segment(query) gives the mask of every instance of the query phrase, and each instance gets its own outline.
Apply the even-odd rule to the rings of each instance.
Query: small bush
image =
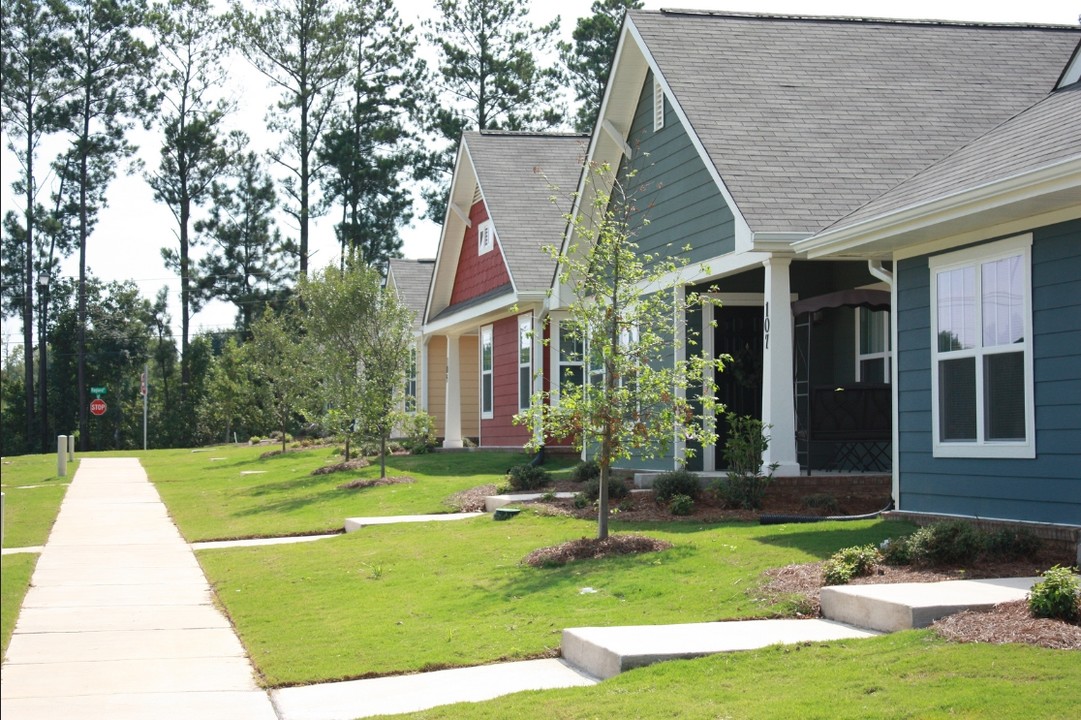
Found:
[[[583,509],[587,507],[591,502],[587,496],[585,492],[580,492],[575,495],[573,500],[573,504],[576,509]]]
[[[697,497],[700,491],[698,475],[685,470],[677,470],[662,473],[653,479],[653,488],[655,499],[659,502],[667,502],[679,495],[685,496],[693,499]]]
[[[694,510],[694,499],[690,496],[683,494],[676,494],[671,497],[669,501],[669,509],[673,515],[682,516],[690,515]]]
[[[550,480],[550,476],[542,467],[523,464],[511,467],[508,471],[507,476],[508,481],[511,487],[516,490],[533,490],[549,484]]]
[[[622,512],[628,512],[635,509],[634,503],[632,499],[628,496],[620,500],[617,509]]]
[[[827,515],[832,515],[839,514],[840,508],[836,498],[832,495],[828,493],[817,493],[803,497],[801,500],[802,505],[808,509],[820,511]]]
[[[585,482],[599,477],[600,473],[600,465],[594,460],[588,460],[578,463],[573,469],[571,475],[571,479],[576,482]]]
[[[912,561],[910,544],[909,540],[911,536],[903,536],[899,538],[888,538],[879,546],[885,563],[896,566],[901,565],[909,565]]]
[[[1030,611],[1034,617],[1059,619],[1068,622],[1074,622],[1081,618],[1081,583],[1073,568],[1056,566],[1042,573],[1043,580],[1035,584],[1029,594],[1028,603]]]
[[[416,412],[408,416],[403,423],[403,431],[407,438],[405,444],[411,454],[424,454],[433,450],[436,446],[435,420],[433,416],[421,410],[417,410]]]
[[[833,555],[825,562],[823,569],[825,585],[838,585],[847,583],[854,577],[869,575],[875,566],[881,559],[879,551],[872,545],[846,547]]]
[[[932,524],[918,529],[909,539],[909,550],[912,562],[933,565],[944,565],[973,562],[981,553],[984,543],[982,535],[974,525],[964,521],[956,520]]]
[[[719,499],[726,505],[753,510],[761,508],[764,495],[778,465],[774,463],[766,467],[768,474],[763,474],[763,455],[768,447],[770,438],[766,433],[769,427],[751,416],[740,416],[730,412],[726,417],[728,425],[728,435],[723,454],[728,467],[727,477],[716,484],[715,491]]]
[[[1041,549],[1042,541],[1028,529],[1006,527],[987,533],[984,537],[984,551],[990,560],[1016,560],[1034,555]]]
[[[608,480],[608,494],[609,500],[618,500],[626,497],[629,493],[629,489],[624,481],[618,478],[613,477]],[[600,477],[589,480],[584,492],[589,501],[592,502],[599,500],[600,490]]]

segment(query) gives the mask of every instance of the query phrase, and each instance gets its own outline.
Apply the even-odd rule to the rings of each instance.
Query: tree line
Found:
[[[110,384],[122,393],[148,361],[160,419],[154,445],[184,445],[207,439],[197,418],[213,373],[227,350],[226,334],[190,337],[190,319],[208,301],[219,298],[237,306],[234,342],[243,346],[265,309],[283,310],[309,271],[310,220],[332,212],[343,272],[348,264],[381,270],[401,249],[400,229],[416,214],[411,187],[422,187],[428,216],[441,222],[457,140],[466,129],[592,130],[623,13],[638,1],[595,0],[590,15],[577,20],[572,43],[557,42],[559,18],[539,27],[528,20],[528,5],[507,0],[436,0],[435,17],[418,29],[404,22],[391,0],[234,0],[220,11],[208,0],[5,0],[2,7],[2,131],[19,170],[12,189],[23,202],[3,216],[2,308],[5,317],[22,319],[22,355],[5,355],[0,409],[2,453],[48,450],[55,434],[78,429],[81,449],[133,446],[124,398],[111,422],[88,422],[89,386]],[[110,184],[125,166],[141,174],[175,220],[173,245],[162,248],[163,263],[180,278],[179,347],[173,337],[166,290],[152,300],[140,297],[133,283],[102,283],[87,273],[86,254]],[[277,102],[266,110],[265,124],[277,143],[266,153],[256,152],[247,133],[227,129],[234,106],[226,92],[233,53],[244,56],[277,92]],[[153,128],[160,142],[157,164],[131,164],[138,149],[130,139],[135,127]],[[60,262],[78,253],[78,278],[60,277]],[[294,222],[289,237],[275,223],[280,210]],[[568,89],[578,106],[572,115],[562,100]],[[421,56],[425,44],[436,59],[430,65]],[[60,149],[42,158],[44,147]]]

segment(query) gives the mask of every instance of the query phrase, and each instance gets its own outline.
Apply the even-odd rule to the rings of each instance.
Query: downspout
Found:
[[[891,462],[892,466],[892,504],[894,508],[901,509],[899,499],[899,427],[897,409],[899,405],[898,378],[896,355],[897,349],[897,328],[895,308],[897,301],[897,292],[894,273],[884,268],[881,260],[870,259],[868,263],[868,272],[873,276],[889,285],[891,294],[890,331],[891,340],[890,344],[891,352],[895,354],[890,363],[891,374],[892,432],[891,442],[892,454]]]

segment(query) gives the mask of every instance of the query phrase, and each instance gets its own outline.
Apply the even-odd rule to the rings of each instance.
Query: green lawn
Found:
[[[563,568],[534,569],[519,563],[533,549],[593,534],[593,522],[525,513],[510,522],[495,522],[488,516],[457,522],[382,526],[315,543],[201,551],[197,556],[269,686],[379,674],[398,673],[540,656],[558,648],[564,627],[693,622],[790,612],[788,605],[769,608],[747,596],[762,571],[770,567],[824,558],[840,547],[877,541],[909,529],[906,525],[875,521],[766,527],[741,523],[702,526],[694,523],[668,523],[638,528],[614,523],[614,531],[638,530],[672,542],[675,547],[665,552],[577,563]]]
[[[1081,703],[1081,660],[1074,651],[1058,651],[1014,645],[950,644],[936,638],[930,631],[908,631],[872,639],[764,649],[685,661],[667,662],[623,674],[593,687],[517,694],[482,703],[463,703],[395,717],[467,720],[501,720],[543,718],[558,720],[605,718],[758,719],[849,719],[1018,718],[1075,719]]]
[[[3,556],[0,560],[0,568],[2,576],[0,583],[0,639],[2,639],[2,648],[5,655],[21,605],[29,586],[30,578],[38,558],[37,554],[20,554]]]
[[[3,458],[2,475],[2,488],[4,495],[4,526],[3,547],[25,547],[43,545],[46,540],[58,513],[60,504],[77,467],[77,463],[68,463],[66,477],[56,476],[56,454],[51,454],[8,457]]]
[[[340,490],[338,486],[353,479],[379,477],[378,463],[358,471],[312,476],[311,471],[336,459],[328,449],[307,450],[263,459],[258,457],[274,447],[221,446],[202,452],[175,450],[133,454],[138,455],[186,540],[192,541],[341,531],[346,517],[438,513],[450,512],[443,500],[458,491],[481,484],[501,482],[507,467],[525,461],[525,454],[509,452],[445,453],[388,458],[388,476],[411,476],[417,482],[357,490]],[[561,462],[553,467],[568,467],[571,463]]]

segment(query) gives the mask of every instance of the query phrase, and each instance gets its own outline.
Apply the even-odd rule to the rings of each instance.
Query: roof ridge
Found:
[[[588,134],[561,131],[554,132],[540,131],[521,131],[497,129],[482,129],[475,132],[482,136],[514,136],[537,137],[556,137],[579,138],[589,138]]]
[[[920,19],[827,15],[778,14],[699,9],[662,8],[658,10],[644,10],[630,11],[639,14],[650,14],[676,16],[680,15],[724,18],[813,22],[845,22],[855,24],[877,24],[945,27],[957,27],[1017,29],[1048,29],[1081,31],[1081,26],[1049,23],[1000,23],[954,20],[932,19]]]

